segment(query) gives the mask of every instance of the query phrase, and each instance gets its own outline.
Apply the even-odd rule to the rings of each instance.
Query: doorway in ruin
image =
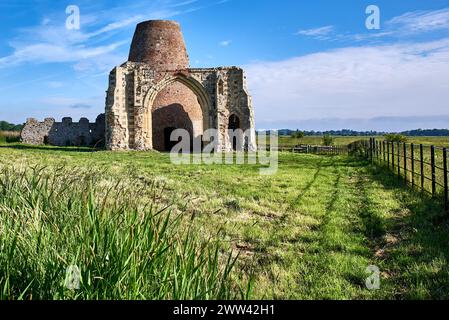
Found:
[[[203,135],[203,112],[197,96],[189,87],[178,81],[174,81],[168,85],[157,94],[152,107],[152,139],[154,149],[163,152],[169,152],[179,142],[175,141],[170,141],[170,136],[173,131],[177,129],[184,129],[188,132],[190,139],[190,145],[192,145],[193,138]]]
[[[240,121],[239,117],[234,114],[232,114],[229,118],[228,129],[230,130],[234,130],[241,129],[240,125]],[[235,134],[233,134],[232,136],[231,134],[232,140],[231,142],[233,150],[236,151],[238,143],[237,142],[238,136]]]

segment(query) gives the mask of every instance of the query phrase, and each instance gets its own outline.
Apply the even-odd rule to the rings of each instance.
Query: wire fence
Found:
[[[438,147],[431,145],[416,144],[410,143],[390,142],[373,138],[367,140],[363,140],[352,143],[348,147],[351,154],[355,153],[363,156],[374,163],[380,164],[389,168],[397,175],[399,179],[403,179],[405,183],[424,192],[429,193],[432,197],[442,199],[446,211],[449,211],[448,188],[448,159],[447,148]]]
[[[315,145],[299,145],[292,147],[281,147],[283,146],[278,147],[278,151],[283,152],[304,153],[309,154],[332,155],[348,155],[348,146],[346,145],[319,146]]]

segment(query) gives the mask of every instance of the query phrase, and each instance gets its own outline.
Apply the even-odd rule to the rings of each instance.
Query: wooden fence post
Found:
[[[376,158],[378,164],[379,162],[379,140],[378,142],[376,138]]]
[[[395,151],[394,142],[392,142],[391,145],[392,149],[391,147],[392,156],[391,157],[392,167],[393,173],[395,170]]]
[[[423,146],[424,145],[420,144],[420,166],[421,184],[421,188],[423,192],[425,189],[425,182],[424,167],[423,150]]]
[[[398,159],[397,163],[397,167],[398,177],[400,179],[401,168],[400,167],[401,162],[400,159],[400,144],[398,141],[397,146],[397,157],[398,155],[397,161]]]
[[[396,172],[397,170],[398,175],[398,179],[402,178],[401,177],[401,143],[399,142],[397,142],[398,152],[397,156],[398,162],[398,166]]]
[[[436,180],[435,163],[435,148],[432,144],[431,149],[431,166],[432,178],[431,176],[432,182],[432,195],[435,196],[436,194]]]
[[[407,185],[408,180],[407,175],[408,175],[407,164],[407,146],[405,142],[403,145],[403,149],[404,165],[404,170],[405,182]]]
[[[443,157],[444,183],[444,196],[445,208],[446,214],[449,210],[449,206],[448,191],[448,176],[447,157],[447,148],[443,148]]]
[[[415,144],[411,143],[411,177],[412,187],[414,187],[415,183],[415,171],[414,154],[414,145]]]
[[[390,143],[391,142],[387,141],[387,165],[389,169],[390,167]]]
[[[369,138],[369,158],[371,161],[372,163],[373,161],[373,138]]]
[[[368,141],[365,141],[366,153],[366,159],[369,159],[369,145]]]

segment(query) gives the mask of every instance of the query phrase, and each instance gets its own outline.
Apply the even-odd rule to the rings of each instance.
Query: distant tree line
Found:
[[[305,136],[369,136],[384,136],[392,133],[389,132],[377,131],[358,131],[346,129],[340,130],[318,131],[305,131],[286,129],[277,130],[279,135],[284,136],[290,136],[297,137],[299,132]],[[416,129],[418,130],[413,130],[396,133],[404,136],[449,136],[449,129]],[[268,135],[270,131],[268,129],[267,133]]]
[[[0,121],[0,131],[21,131],[24,125],[23,124],[19,125],[17,125],[4,121]]]
[[[402,134],[406,136],[449,136],[449,130],[447,129],[424,129],[426,130],[420,129],[416,129],[418,130],[405,131],[400,134]]]

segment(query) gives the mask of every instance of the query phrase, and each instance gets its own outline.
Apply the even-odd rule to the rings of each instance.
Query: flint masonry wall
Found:
[[[159,107],[153,105],[160,98],[159,93],[172,83],[182,83],[196,95],[196,99],[200,105],[202,114],[201,125],[204,130],[211,128],[219,129],[219,150],[229,151],[233,150],[227,134],[230,115],[235,115],[240,118],[241,130],[254,129],[254,116],[251,104],[251,98],[247,92],[246,81],[243,70],[236,67],[227,67],[204,69],[188,69],[183,71],[157,72],[140,63],[127,62],[123,65],[114,69],[110,75],[109,86],[106,103],[106,145],[108,149],[114,150],[131,149],[144,150],[153,149],[153,111]],[[249,149],[255,149],[255,139],[251,139]],[[198,119],[192,118],[192,122]]]
[[[105,119],[104,114],[100,114],[97,118],[95,123],[90,123],[88,119],[82,117],[79,122],[73,122],[71,118],[63,118],[61,122],[55,122],[55,119],[51,118],[46,118],[42,123],[32,118],[28,119],[21,133],[22,142],[29,144],[48,144],[58,146],[83,146],[104,145]]]
[[[109,77],[109,86],[106,99],[106,148],[112,150],[134,149],[139,150],[162,149],[164,127],[185,128],[192,131],[195,137],[202,135],[204,131],[211,128],[219,130],[218,144],[219,150],[232,151],[232,143],[229,138],[227,132],[231,115],[238,117],[241,129],[254,131],[246,145],[248,149],[255,149],[254,117],[251,98],[248,92],[244,71],[240,68],[234,67],[202,68],[188,68],[188,56],[179,24],[172,21],[148,21],[138,24],[133,38],[128,61],[112,70]]]

